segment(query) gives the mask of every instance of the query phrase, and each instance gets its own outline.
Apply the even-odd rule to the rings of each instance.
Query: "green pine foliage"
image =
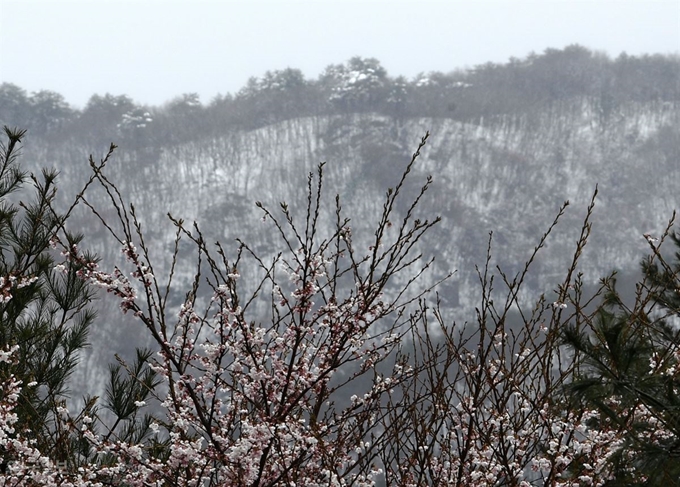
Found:
[[[63,438],[56,434],[53,420],[68,394],[68,380],[78,362],[78,352],[87,345],[88,331],[95,317],[94,309],[89,305],[94,297],[93,290],[75,275],[76,269],[64,273],[55,268],[55,253],[51,248],[51,243],[63,226],[63,218],[53,211],[52,203],[56,193],[55,182],[57,175],[55,171],[44,170],[39,178],[22,172],[17,162],[18,148],[26,131],[4,129],[9,143],[0,145],[0,280],[2,284],[0,294],[0,348],[18,347],[15,363],[2,365],[0,372],[3,379],[13,374],[25,384],[17,411],[22,434],[34,439],[39,447],[45,451],[58,451]],[[69,245],[77,245],[80,236],[62,232]]]
[[[617,481],[610,485],[638,485],[630,480],[629,474],[634,471],[643,473],[646,478],[644,485],[678,485],[680,477],[680,368],[679,288],[680,253],[675,253],[674,262],[669,263],[660,251],[655,239],[648,238],[652,251],[642,262],[643,279],[637,284],[636,300],[631,307],[625,304],[615,286],[615,279],[604,280],[602,304],[585,321],[565,327],[563,334],[564,342],[578,366],[573,380],[565,389],[567,402],[597,409],[601,413],[596,422],[625,433],[625,442],[611,460],[618,466]],[[671,238],[680,249],[680,236],[672,233]]]
[[[56,171],[43,170],[39,179],[22,171],[18,162],[19,150],[25,131],[4,127],[8,143],[0,145],[0,350],[17,349],[10,363],[0,363],[0,380],[7,380],[11,375],[22,381],[23,387],[16,412],[18,416],[16,433],[35,442],[35,447],[58,463],[74,467],[89,455],[89,445],[73,432],[71,422],[99,416],[98,397],[86,397],[81,411],[77,414],[67,414],[67,402],[74,402],[69,393],[69,380],[77,366],[80,352],[88,345],[88,333],[97,315],[92,304],[97,290],[78,275],[79,263],[72,260],[68,266],[60,265],[68,253],[76,254],[82,236],[68,232],[64,226],[67,216],[58,214],[54,208]],[[111,367],[111,375],[104,407],[111,413],[106,417],[112,422],[108,433],[130,441],[140,441],[149,433],[150,415],[137,419],[137,403],[145,401],[157,383],[154,372],[144,365],[152,352],[141,349],[131,367],[121,360]],[[5,469],[12,457],[3,454],[1,468]],[[85,254],[80,262],[97,262],[94,256]],[[63,250],[60,256],[57,246]]]

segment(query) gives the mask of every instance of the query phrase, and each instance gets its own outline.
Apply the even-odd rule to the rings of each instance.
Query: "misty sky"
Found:
[[[450,71],[491,61],[502,62],[550,47],[559,48],[575,43],[616,56],[622,53],[680,53],[680,0],[589,0],[403,1],[395,0],[333,1],[190,0],[182,1],[154,0],[117,1],[0,0],[0,82],[13,82],[30,92],[46,88],[61,93],[71,105],[82,107],[93,93],[127,94],[139,103],[159,105],[182,93],[199,92],[202,102],[209,102],[215,95],[238,91],[251,76],[261,76],[265,71],[291,67],[301,69],[307,77],[317,77],[328,64],[344,62],[354,56],[378,58],[390,74],[411,77],[423,71]]]

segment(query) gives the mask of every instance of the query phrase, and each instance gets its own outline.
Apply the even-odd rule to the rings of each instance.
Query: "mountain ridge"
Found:
[[[436,116],[414,116],[398,111],[371,111],[383,85],[373,91],[336,91],[334,96],[346,96],[334,113],[283,117],[270,123],[231,125],[187,102],[180,113],[170,110],[160,124],[167,129],[176,125],[179,136],[165,137],[149,131],[156,115],[130,117],[123,99],[104,125],[118,127],[113,135],[90,131],[27,137],[22,160],[36,173],[42,165],[55,166],[61,173],[60,185],[64,201],[77,194],[89,175],[88,155],[108,149],[103,140],[121,140],[106,173],[119,187],[125,200],[135,204],[160,276],[167,272],[175,229],[165,214],[190,222],[196,220],[209,238],[235,248],[234,238],[241,238],[264,256],[277,252],[270,228],[262,224],[256,200],[275,210],[280,201],[288,202],[294,216],[304,210],[306,176],[324,162],[328,211],[332,210],[332,197],[338,192],[361,244],[367,246],[387,188],[394,186],[424,133],[431,135],[403,191],[406,198],[415,196],[429,174],[434,183],[420,206],[425,219],[441,215],[442,221],[421,244],[423,253],[436,256],[436,274],[458,271],[439,291],[456,320],[466,322],[480,298],[475,264],[483,263],[491,230],[493,262],[511,277],[522,270],[526,260],[566,199],[572,203],[534,264],[520,301],[531,304],[542,294],[551,297],[571,259],[587,207],[597,185],[599,191],[593,221],[593,229],[580,271],[589,284],[615,270],[625,273],[637,272],[640,259],[650,250],[643,233],[660,234],[678,203],[673,196],[680,183],[680,100],[658,97],[606,104],[607,96],[565,96],[538,103],[524,112],[453,118],[449,109],[435,111]],[[104,295],[99,304],[106,322],[92,333],[93,349],[83,361],[81,384],[101,378],[102,355],[109,361],[111,343],[125,351],[134,345],[135,328]],[[120,251],[95,219],[81,211],[70,224],[85,231],[85,246],[101,255],[104,268],[122,264]],[[183,261],[177,273],[176,299],[188,288],[195,267],[188,247],[181,255]],[[93,190],[88,197],[106,219],[116,218],[105,194]],[[245,97],[266,113],[267,104],[259,105],[268,88],[258,85]],[[460,86],[452,87],[458,101],[475,94]]]

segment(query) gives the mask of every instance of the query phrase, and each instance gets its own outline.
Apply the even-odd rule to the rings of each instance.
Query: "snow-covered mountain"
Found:
[[[270,227],[262,223],[256,200],[275,210],[279,201],[288,201],[293,213],[303,214],[307,174],[325,160],[327,203],[338,193],[357,235],[369,235],[380,213],[386,189],[395,185],[424,133],[431,134],[405,190],[413,198],[429,174],[435,183],[422,202],[422,217],[442,216],[442,221],[422,244],[423,253],[436,256],[437,274],[456,269],[455,277],[441,288],[442,300],[460,322],[471,318],[479,293],[475,264],[483,264],[490,230],[494,232],[492,248],[493,262],[510,275],[518,273],[566,199],[572,204],[536,261],[522,299],[530,301],[557,288],[571,259],[585,213],[596,186],[598,193],[592,235],[580,269],[591,283],[615,269],[632,273],[649,247],[642,233],[659,234],[678,205],[676,188],[680,187],[680,105],[670,102],[628,103],[602,117],[596,101],[583,97],[552,102],[537,114],[498,116],[470,124],[446,118],[402,118],[366,113],[295,118],[250,130],[228,130],[192,141],[137,149],[120,146],[108,166],[108,174],[138,211],[158,274],[166,274],[175,229],[165,214],[199,223],[209,239],[219,239],[228,250],[238,236],[264,256],[278,251]],[[87,155],[102,153],[107,147],[91,147],[74,137],[64,141],[26,140],[24,163],[52,166],[61,170],[61,187],[65,199],[79,190],[88,175]],[[137,341],[129,338],[141,332],[127,317],[122,320],[113,300],[103,296],[100,318],[92,336],[93,347],[82,368],[83,380],[94,382],[117,349],[129,350]],[[85,245],[103,256],[103,267],[120,261],[120,250],[92,218],[78,216],[70,224],[84,226]],[[177,297],[186,292],[194,263],[188,250],[180,267]],[[94,191],[89,198],[108,219],[116,215],[102,194]],[[331,218],[324,224],[331,230]]]

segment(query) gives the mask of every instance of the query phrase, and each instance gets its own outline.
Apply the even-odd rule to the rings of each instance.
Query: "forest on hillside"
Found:
[[[538,115],[551,102],[586,97],[597,107],[597,116],[605,120],[622,105],[630,102],[649,103],[677,103],[680,98],[680,60],[677,55],[654,55],[630,56],[623,53],[614,59],[577,44],[560,49],[550,49],[502,64],[490,63],[447,73],[435,72],[424,73],[410,80],[400,76],[390,76],[377,59],[355,57],[343,64],[330,65],[317,79],[306,79],[301,71],[294,68],[268,72],[259,77],[254,77],[238,92],[202,102],[196,94],[183,94],[159,107],[141,106],[124,94],[94,94],[82,110],[72,108],[60,94],[45,90],[28,94],[21,87],[8,83],[0,84],[0,124],[25,128],[31,136],[57,139],[76,136],[93,144],[107,144],[114,138],[120,146],[140,148],[179,143],[237,130],[249,130],[285,120],[303,117],[368,112],[397,118],[434,117],[474,123],[497,116]]]
[[[632,278],[639,273],[638,259],[645,248],[644,233],[660,234],[677,203],[671,197],[680,181],[680,59],[674,55],[609,56],[575,45],[507,61],[444,73],[425,73],[411,80],[390,76],[377,60],[356,58],[327,68],[317,79],[310,80],[294,69],[264,73],[238,92],[204,102],[187,93],[159,107],[141,106],[125,95],[95,94],[81,110],[72,108],[59,94],[45,91],[30,94],[11,84],[0,85],[0,124],[27,129],[23,149],[26,166],[37,173],[44,164],[59,171],[61,201],[66,204],[88,179],[88,156],[102,154],[113,141],[118,147],[107,170],[124,197],[145,211],[140,216],[159,265],[168,266],[173,231],[166,214],[201,224],[207,239],[228,242],[241,238],[268,255],[277,253],[259,225],[255,201],[286,202],[298,212],[305,208],[300,193],[301,178],[326,160],[329,184],[344,197],[344,206],[353,216],[357,233],[370,232],[371,219],[380,212],[383,191],[393,186],[415,143],[427,131],[433,133],[415,171],[422,177],[433,175],[434,189],[421,203],[429,215],[440,215],[443,221],[421,245],[423,251],[438,256],[438,272],[457,272],[440,290],[448,310],[473,312],[479,296],[476,266],[484,260],[490,231],[494,233],[494,263],[510,276],[521,272],[529,249],[534,247],[565,199],[573,203],[548,244],[549,250],[537,257],[520,298],[531,302],[544,292],[550,296],[568,264],[566,260],[595,187],[599,188],[593,231],[582,272],[589,287],[613,271]],[[98,330],[92,351],[81,370],[83,382],[98,380],[102,365],[97,358],[104,343],[117,343],[130,354],[134,346],[116,321]],[[121,257],[91,214],[75,212],[72,223],[89,230],[87,245],[107,263],[119,266]],[[106,194],[92,193],[92,201],[106,205]],[[111,316],[115,306],[105,299],[99,304]],[[190,281],[192,269],[183,268],[178,274]],[[116,216],[110,207],[105,217]],[[407,191],[418,191],[415,182]]]

